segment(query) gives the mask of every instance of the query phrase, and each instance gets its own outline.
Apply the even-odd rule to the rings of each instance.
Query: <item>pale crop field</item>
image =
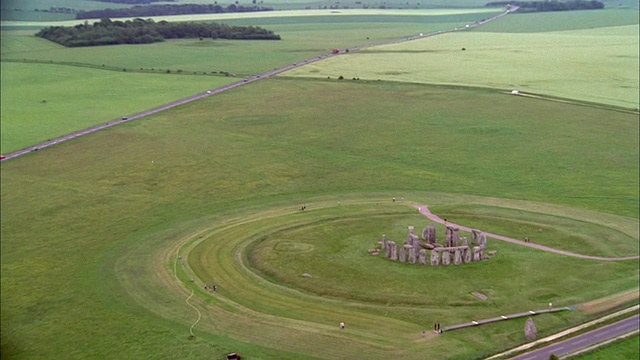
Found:
[[[638,108],[638,24],[594,29],[537,33],[510,33],[464,32],[449,33],[408,42],[372,48],[329,59],[321,64],[314,64],[286,72],[283,76],[326,78],[343,76],[347,79],[357,78],[361,79],[487,87],[508,91],[516,90],[590,102],[608,104],[628,108]]]
[[[475,14],[492,14],[497,12],[496,8],[474,8],[472,9],[440,9],[406,10],[366,9],[312,10],[286,10],[274,12],[256,12],[234,13],[208,14],[179,15],[171,16],[160,16],[148,17],[156,21],[215,21],[222,22],[226,20],[241,19],[258,19],[263,18],[308,16],[312,17],[321,16],[347,16],[362,15],[373,16],[378,15],[417,16],[435,16],[452,15]],[[44,21],[13,21],[10,20],[2,22],[3,27],[8,28],[12,26],[31,26],[36,27],[59,26],[73,26],[84,23],[86,20]],[[119,18],[123,21],[135,19],[133,18]]]

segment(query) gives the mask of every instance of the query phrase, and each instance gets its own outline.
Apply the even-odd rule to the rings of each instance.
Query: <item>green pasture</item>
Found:
[[[54,65],[10,62],[2,61],[1,66],[2,74],[1,83],[3,91],[1,102],[1,145],[3,153],[23,148],[82,129],[149,109],[239,80],[240,79],[220,76],[157,74],[129,73],[121,70],[111,71],[89,68]]]
[[[466,32],[450,33],[403,43],[370,48],[337,57],[286,72],[282,76],[322,78],[343,76],[348,79],[376,80],[488,87],[505,91],[516,89],[520,91],[636,109],[638,108],[638,24],[625,26],[583,30],[520,34],[512,33]]]
[[[369,43],[382,43],[412,34],[460,25],[485,15],[470,14],[429,16],[376,16],[265,18],[258,24],[237,19],[232,24],[264,26],[283,36],[282,41],[235,41],[202,39],[179,40],[147,45],[130,45],[75,48],[66,48],[35,36],[28,31],[2,31],[2,40],[2,86],[5,91],[3,98],[2,151],[7,152],[98,123],[105,122],[132,112],[137,112],[236,80],[210,76],[222,72],[235,73],[239,79],[330,52],[334,48],[346,48]],[[135,103],[129,103],[126,108],[110,106],[138,94],[145,94]],[[168,72],[192,75],[176,77]],[[47,121],[47,127],[33,126]],[[67,79],[60,83],[56,79]],[[63,99],[52,102],[52,98]]]
[[[640,15],[637,11],[626,9],[606,9],[597,11],[585,11],[553,12],[513,14],[497,21],[491,22],[476,29],[473,31],[488,32],[511,33],[526,33],[549,32],[576,30],[596,29],[602,35],[606,36],[612,29],[603,29],[604,31],[600,32],[600,28],[605,28],[625,26],[638,24]]]
[[[618,359],[622,360],[637,357],[639,345],[639,337],[636,333],[636,335],[626,339],[612,343],[612,344],[597,349],[591,352],[573,357],[570,359],[579,360],[599,360]]]
[[[546,244],[583,253],[622,257],[637,254],[638,194],[638,115],[616,111],[512,96],[489,90],[380,82],[267,79],[144,119],[118,126],[1,164],[2,231],[2,355],[15,359],[52,358],[221,358],[233,350],[253,359],[292,358],[388,358],[393,354],[409,358],[440,357],[455,359],[473,359],[524,342],[522,320],[422,337],[420,332],[440,320],[444,325],[541,307],[548,302],[570,306],[638,287],[638,261],[606,262],[576,259],[491,240],[488,247],[498,253],[487,262],[447,268],[420,267],[391,263],[367,253],[384,234],[401,241],[409,224],[419,229],[428,224],[410,204],[427,204],[434,213],[517,238],[536,227],[562,238],[564,245],[551,238],[541,238]],[[535,317],[541,336],[587,320],[585,313],[571,312]],[[204,291],[204,282],[220,285],[215,295]],[[474,290],[489,296],[486,303],[471,295]],[[200,313],[193,340],[188,332]],[[346,332],[338,329],[339,320],[347,323]]]

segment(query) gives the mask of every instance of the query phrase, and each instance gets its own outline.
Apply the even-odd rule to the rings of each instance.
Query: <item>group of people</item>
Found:
[[[214,284],[212,284],[210,288],[211,290],[211,292],[216,292],[217,288],[218,287]],[[204,287],[205,290],[208,290],[209,288],[207,284],[205,284]]]

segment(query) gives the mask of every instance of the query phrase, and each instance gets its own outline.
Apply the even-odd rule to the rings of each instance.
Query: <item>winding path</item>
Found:
[[[604,261],[615,261],[636,260],[640,259],[640,256],[616,257],[603,257],[578,254],[567,251],[551,248],[546,246],[520,240],[500,235],[484,232],[483,233],[488,237],[499,240],[533,248],[540,250],[554,253],[567,256],[580,258],[584,259]],[[420,213],[436,223],[445,224],[445,220],[430,212],[427,205],[414,205],[414,207],[418,209]],[[453,225],[464,231],[471,232],[472,228],[452,223],[447,221],[446,225]]]

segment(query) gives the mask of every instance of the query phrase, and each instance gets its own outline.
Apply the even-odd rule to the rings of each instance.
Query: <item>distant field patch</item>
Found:
[[[3,88],[1,114],[2,119],[1,144],[3,153],[26,147],[59,136],[127,115],[145,110],[238,80],[224,77],[150,74],[130,73],[55,65],[1,62],[2,70],[1,84]]]
[[[547,32],[571,30],[590,29],[629,25],[637,25],[639,22],[639,15],[638,11],[622,9],[587,11],[550,12],[514,14],[497,21],[489,23],[474,31],[489,32],[513,32],[518,33]]]
[[[432,16],[459,15],[472,13],[477,14],[491,14],[501,11],[494,8],[474,8],[470,9],[427,9],[405,10],[369,9],[301,10],[290,10],[248,13],[199,14],[189,15],[165,16],[149,17],[156,21],[221,21],[235,19],[248,19],[252,18],[259,19],[261,18],[303,16],[307,17],[326,16],[380,15],[415,16]],[[78,24],[82,24],[85,20],[68,20],[55,22],[47,21],[2,21],[2,27],[21,26],[45,27],[48,26],[74,26]],[[133,18],[121,18],[121,20],[133,20]]]
[[[514,89],[591,102],[634,108],[638,108],[638,25],[558,32],[521,34],[476,32],[463,32],[446,34],[404,43],[369,48],[289,71],[284,76],[336,78],[341,75],[348,79],[355,77],[368,80],[381,80],[422,83],[432,83],[488,87],[507,90]]]

